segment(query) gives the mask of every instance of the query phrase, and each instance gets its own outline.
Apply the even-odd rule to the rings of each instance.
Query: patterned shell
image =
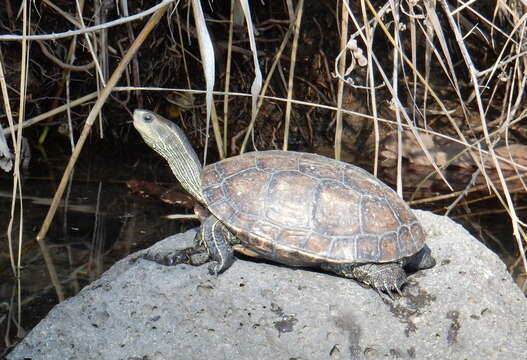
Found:
[[[343,263],[390,262],[415,254],[423,247],[425,239],[423,229],[409,208],[396,193],[365,170],[349,164],[314,154],[284,151],[265,151],[248,153],[205,166],[201,177],[203,191],[209,210],[227,226],[240,240],[243,246],[253,250],[266,258],[292,265],[306,265],[324,262],[331,263]]]

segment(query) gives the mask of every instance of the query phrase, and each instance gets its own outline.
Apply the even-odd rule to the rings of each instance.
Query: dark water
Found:
[[[169,235],[198,225],[195,221],[167,220],[162,216],[175,213],[188,213],[188,210],[164,204],[156,197],[144,198],[131,192],[125,183],[131,179],[161,182],[169,188],[175,182],[165,162],[152,151],[141,144],[115,150],[115,144],[95,143],[90,144],[79,160],[73,178],[65,193],[45,241],[67,298],[74,295],[117,261],[131,253],[148,246]],[[0,349],[16,340],[16,328],[10,317],[18,318],[18,294],[20,288],[21,326],[27,332],[38,323],[58,301],[56,292],[51,283],[48,269],[35,238],[39,231],[70,155],[50,144],[47,148],[48,153],[53,152],[53,157],[34,151],[30,166],[23,176],[23,211],[21,266],[19,285],[11,267],[9,246],[6,234],[11,212],[12,174],[0,174],[0,223],[1,229],[0,256],[0,334],[4,340],[8,330],[9,343],[2,341]],[[20,227],[19,217],[20,203],[17,202],[12,232],[12,247],[16,260],[19,253],[18,239]]]

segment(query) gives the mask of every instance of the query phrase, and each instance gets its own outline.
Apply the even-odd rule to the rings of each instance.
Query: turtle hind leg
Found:
[[[406,274],[401,264],[396,262],[390,263],[377,263],[355,264],[324,264],[322,268],[342,276],[355,279],[358,281],[370,286],[378,291],[381,291],[386,293],[393,298],[392,291],[396,291],[401,296],[401,289],[407,278]]]
[[[212,261],[209,267],[209,272],[214,275],[221,273],[231,266],[234,260],[233,250],[230,243],[234,241],[235,237],[216,217],[211,215],[203,222],[200,231],[197,235],[197,242],[205,247]]]

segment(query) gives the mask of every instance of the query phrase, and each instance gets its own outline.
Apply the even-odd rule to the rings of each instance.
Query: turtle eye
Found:
[[[152,114],[148,114],[148,113],[143,116],[143,119],[145,123],[150,123],[154,120],[154,116]]]

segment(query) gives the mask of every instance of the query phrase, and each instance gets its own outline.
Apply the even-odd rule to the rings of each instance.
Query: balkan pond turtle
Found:
[[[252,152],[236,156],[203,167],[185,135],[177,125],[150,111],[134,110],[134,125],[147,144],[166,159],[174,174],[183,186],[206,211],[194,250],[202,256],[194,257],[190,251],[174,254],[175,262],[184,262],[196,265],[211,260],[210,271],[216,274],[226,270],[234,260],[232,246],[239,246],[272,261],[293,266],[318,267],[342,276],[355,279],[390,294],[393,289],[399,292],[407,277],[405,270],[417,270],[433,267],[435,262],[425,241],[425,233],[412,211],[394,191],[363,169],[346,163],[315,154],[279,150]]]

